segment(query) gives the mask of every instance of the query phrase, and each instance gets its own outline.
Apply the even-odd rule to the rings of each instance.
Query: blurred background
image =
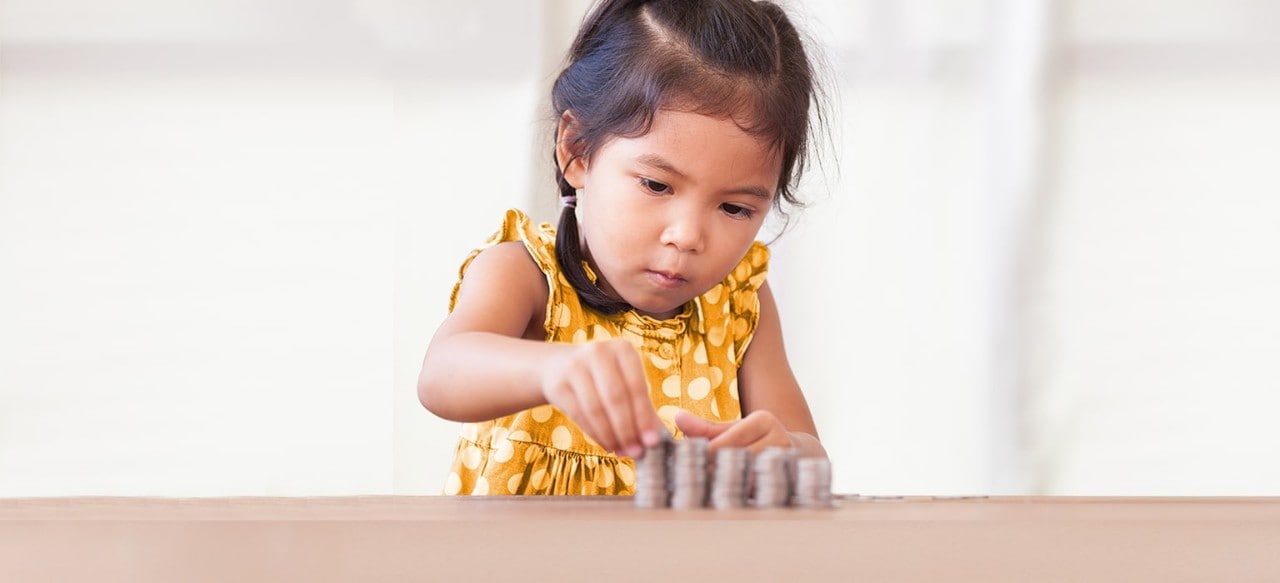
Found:
[[[464,257],[496,228],[504,209],[518,206],[547,221],[555,217],[547,92],[588,1],[308,0],[0,0],[0,496],[436,494],[443,484],[459,427],[423,410],[414,395],[417,371]],[[770,280],[779,301],[789,353],[832,459],[837,492],[871,494],[1254,495],[1280,492],[1280,238],[1280,2],[1257,0],[793,0],[782,3],[811,38],[828,84],[829,136],[800,193],[812,203],[775,242]]]

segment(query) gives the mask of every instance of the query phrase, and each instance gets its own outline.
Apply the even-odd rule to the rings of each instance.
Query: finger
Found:
[[[687,436],[704,437],[712,439],[728,431],[738,421],[724,422],[713,422],[685,410],[680,410],[674,418],[678,429]]]
[[[599,365],[593,369],[600,401],[603,407],[604,420],[609,423],[613,434],[617,440],[618,449],[630,457],[639,457],[643,455],[643,449],[640,445],[631,408],[630,391],[615,355],[600,361]]]
[[[655,410],[650,397],[650,389],[639,354],[628,343],[625,350],[619,353],[618,362],[619,370],[630,400],[628,409],[632,417],[637,435],[645,447],[657,447],[662,423]]]
[[[618,447],[618,441],[612,430],[597,394],[596,382],[595,377],[591,370],[584,367],[575,367],[568,375],[573,392],[573,397],[577,411],[577,415],[571,415],[575,422],[603,448],[607,451],[614,452]]]
[[[761,441],[771,433],[772,426],[759,416],[750,416],[734,423],[726,430],[711,440],[708,450],[712,452],[723,447],[745,447],[750,449],[753,454],[758,454],[765,446],[770,445]]]

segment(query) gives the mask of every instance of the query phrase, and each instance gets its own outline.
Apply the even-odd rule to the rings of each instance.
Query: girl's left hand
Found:
[[[708,453],[713,453],[718,449],[724,447],[738,447],[750,449],[753,455],[760,453],[765,447],[775,447],[790,448],[794,445],[789,432],[779,419],[767,410],[756,410],[743,419],[726,422],[715,422],[707,420],[687,411],[680,411],[675,417],[676,426],[688,437],[704,437],[709,439]]]

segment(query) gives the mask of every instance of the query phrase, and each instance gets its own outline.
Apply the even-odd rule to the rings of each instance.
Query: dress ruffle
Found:
[[[476,495],[634,495],[635,472],[632,459],[609,456],[599,456],[562,450],[536,443],[513,440],[509,440],[512,459],[524,460],[523,464],[507,464],[495,465],[491,462],[497,452],[488,445],[461,438],[458,445],[444,494],[451,495],[463,493]],[[475,460],[473,468],[466,465],[470,460]],[[490,467],[480,467],[487,463]]]

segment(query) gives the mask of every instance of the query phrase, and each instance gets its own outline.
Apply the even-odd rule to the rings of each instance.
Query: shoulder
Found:
[[[500,246],[504,243],[517,243],[523,246],[526,254],[542,272],[550,274],[558,269],[554,251],[556,235],[555,229],[549,223],[537,223],[520,209],[510,209],[505,212],[501,226],[486,242],[486,246]]]
[[[457,282],[451,295],[450,310],[454,309],[465,291],[485,287],[493,287],[496,293],[505,289],[510,295],[510,301],[517,301],[522,297],[528,297],[537,302],[545,302],[548,295],[548,278],[555,266],[554,247],[555,231],[545,224],[537,225],[524,213],[517,209],[506,210],[498,229],[489,236],[481,247],[471,252],[461,265]]]
[[[763,243],[755,241],[723,282],[727,289],[733,292],[743,292],[753,294],[762,286],[767,276],[770,251]]]
[[[486,239],[483,245],[471,252],[464,262],[460,270],[460,276],[466,275],[480,263],[518,269],[531,267],[546,274],[553,272],[557,266],[554,255],[555,229],[548,223],[535,223],[527,214],[515,208],[505,211],[500,227]]]
[[[545,318],[549,291],[547,279],[521,242],[514,241],[494,244],[481,250],[472,257],[455,287],[451,300],[450,313],[446,321],[452,329],[491,331],[514,337],[541,338],[541,323]]]
[[[722,281],[700,297],[704,323],[715,339],[731,338],[734,343],[734,359],[740,363],[759,322],[761,307],[760,298],[767,274],[770,253],[768,247],[759,242],[754,242],[738,263]]]
[[[542,271],[522,241],[507,241],[494,244],[479,251],[472,260],[467,270],[466,277],[475,277],[482,274],[500,277],[511,277],[520,278],[526,276],[530,278],[542,281],[543,277]]]
[[[722,281],[700,296],[701,301],[708,306],[714,306],[726,302],[738,308],[754,305],[757,292],[764,283],[768,272],[769,248],[757,241],[752,244],[743,257],[729,272]]]

